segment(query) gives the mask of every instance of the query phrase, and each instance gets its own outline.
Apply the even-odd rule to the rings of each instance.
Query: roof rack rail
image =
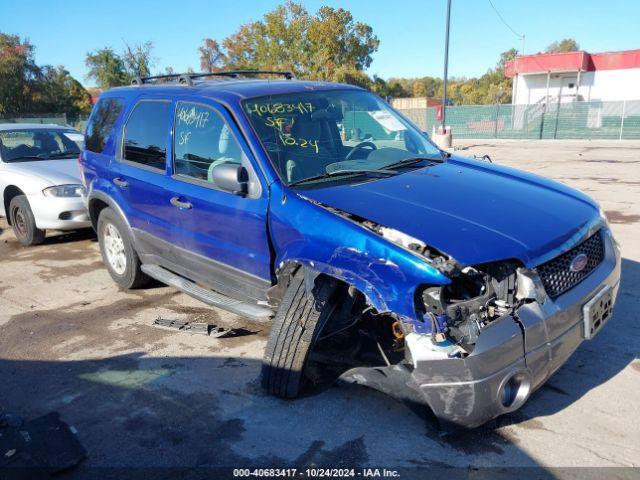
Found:
[[[295,75],[289,71],[261,70],[230,70],[228,71],[223,71],[207,73],[193,73],[160,75],[134,78],[131,83],[133,85],[141,85],[153,83],[159,80],[173,80],[180,84],[189,85],[193,85],[193,80],[196,79],[210,77],[226,77],[237,78],[242,76],[260,74],[275,75],[282,76],[288,80],[295,79]]]

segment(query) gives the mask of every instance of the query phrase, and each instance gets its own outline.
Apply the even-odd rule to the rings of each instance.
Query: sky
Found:
[[[95,3],[87,0],[0,0],[0,31],[28,38],[35,47],[36,62],[41,65],[62,65],[87,87],[85,53],[108,46],[122,52],[125,41],[132,44],[153,41],[158,71],[170,65],[178,73],[190,67],[199,71],[198,47],[206,36],[222,41],[244,23],[259,19],[281,2],[274,0],[105,0]],[[591,52],[640,49],[640,0],[491,0],[502,17],[518,35],[525,34],[524,53],[538,53],[553,41],[568,37],[576,38],[582,49]],[[349,1],[303,0],[303,4],[314,14],[321,5],[347,8],[355,19],[369,24],[381,41],[368,72],[385,78],[400,77],[442,76],[443,65],[446,0],[353,0]],[[452,0],[449,77],[477,77],[496,65],[500,53],[513,47],[523,51],[522,40],[502,22],[488,0]]]

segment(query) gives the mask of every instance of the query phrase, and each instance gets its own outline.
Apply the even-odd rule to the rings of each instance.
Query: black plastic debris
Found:
[[[159,317],[154,322],[154,326],[160,328],[185,332],[195,334],[207,335],[211,337],[217,338],[235,336],[235,329],[221,327],[214,324],[209,324],[202,322],[191,322],[178,320],[166,319]]]
[[[45,478],[53,474],[67,470],[81,462],[88,455],[77,437],[74,429],[61,420],[58,413],[54,412],[26,422],[20,417],[10,414],[0,414],[0,478],[27,480]]]

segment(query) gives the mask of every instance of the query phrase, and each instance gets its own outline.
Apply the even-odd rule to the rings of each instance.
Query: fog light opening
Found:
[[[530,375],[526,372],[522,371],[521,372],[517,372],[504,380],[499,392],[499,399],[503,408],[509,411],[517,409],[524,404],[529,395],[531,387]]]

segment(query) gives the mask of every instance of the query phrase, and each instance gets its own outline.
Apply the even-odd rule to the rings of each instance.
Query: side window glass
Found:
[[[170,113],[170,103],[165,101],[142,101],[137,104],[129,118],[124,132],[124,159],[136,163],[161,170],[165,170],[166,159],[168,124]]]
[[[114,126],[125,104],[121,98],[104,98],[99,100],[92,113],[87,126],[86,132],[85,149],[97,153],[103,153],[108,140],[113,136],[113,132]]]
[[[245,164],[246,160],[238,143],[226,122],[215,109],[204,105],[187,102],[178,102],[176,108],[174,138],[174,170],[176,174],[208,182],[213,184],[212,171],[218,165],[225,163]]]

